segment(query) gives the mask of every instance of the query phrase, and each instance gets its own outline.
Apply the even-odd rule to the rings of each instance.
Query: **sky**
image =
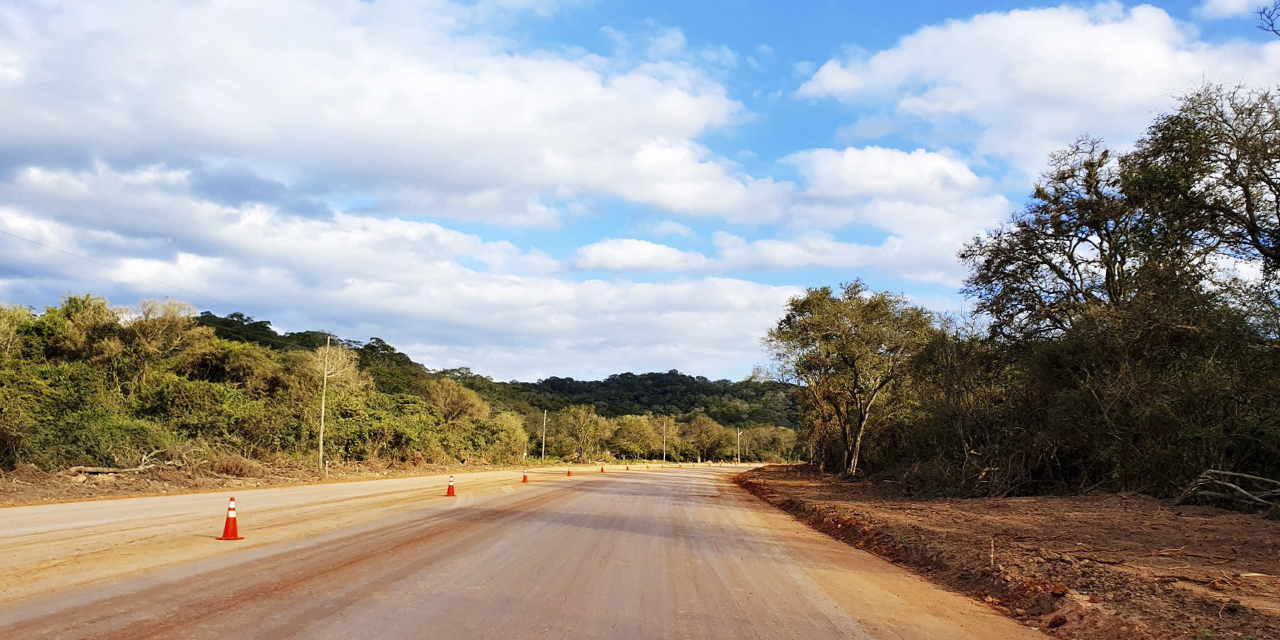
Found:
[[[1182,94],[1204,83],[1280,86],[1280,38],[1257,29],[1256,0],[1051,4],[925,0],[900,4],[817,0],[425,0],[115,0],[111,2],[0,0],[0,302],[43,309],[69,294],[93,293],[125,306],[150,298],[174,298],[223,316],[236,310],[284,331],[323,330],[359,342],[378,336],[431,369],[466,367],[499,380],[598,379],[618,372],[678,371],[715,378],[742,379],[768,360],[759,340],[804,289],[860,280],[943,314],[967,309],[958,249],[1023,206],[1052,152],[1087,134],[1123,151]]]

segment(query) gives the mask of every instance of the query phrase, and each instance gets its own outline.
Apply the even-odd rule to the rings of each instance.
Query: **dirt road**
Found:
[[[226,494],[171,496],[2,509],[0,518],[0,638],[453,638],[919,638],[963,640],[1045,637],[962,597],[940,590],[904,570],[813,532],[730,483],[738,469],[706,467],[606,473],[540,471],[523,485],[517,472],[458,475],[459,498],[443,498],[444,478],[435,477],[244,491],[237,496],[243,542],[219,542]]]

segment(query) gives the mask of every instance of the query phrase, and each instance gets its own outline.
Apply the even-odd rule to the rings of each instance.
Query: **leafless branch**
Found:
[[[1256,10],[1261,22],[1259,28],[1263,30],[1274,34],[1280,37],[1280,24],[1277,23],[1280,18],[1280,0],[1277,0],[1271,7],[1261,7]]]

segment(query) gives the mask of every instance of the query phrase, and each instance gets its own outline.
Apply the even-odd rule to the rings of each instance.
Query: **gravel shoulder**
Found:
[[[1172,507],[1150,497],[1134,494],[1069,497],[913,500],[896,496],[892,483],[835,482],[803,467],[769,466],[739,475],[737,484],[821,532],[919,572],[936,583],[981,600],[1026,625],[1072,640],[1201,638],[1255,640],[1280,636],[1280,524],[1257,516],[1203,507]]]
[[[0,471],[0,507],[131,497],[212,492],[241,488],[280,487],[394,478],[405,478],[457,473],[514,469],[521,468],[508,466],[386,464],[381,462],[333,464],[327,474],[312,465],[304,465],[292,460],[266,463],[238,458],[215,465],[181,468],[159,466],[139,473],[99,473],[45,472],[32,465],[24,465],[13,471]]]

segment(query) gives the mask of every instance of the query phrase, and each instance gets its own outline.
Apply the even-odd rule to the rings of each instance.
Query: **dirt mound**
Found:
[[[914,500],[897,497],[892,484],[833,482],[805,468],[773,466],[739,475],[738,484],[819,530],[852,545],[916,569],[942,585],[982,599],[1011,616],[1057,637],[1083,640],[1200,638],[1253,640],[1280,638],[1280,525],[1256,516],[1199,507],[1169,507],[1152,498],[1134,494],[1076,497],[939,500]]]

